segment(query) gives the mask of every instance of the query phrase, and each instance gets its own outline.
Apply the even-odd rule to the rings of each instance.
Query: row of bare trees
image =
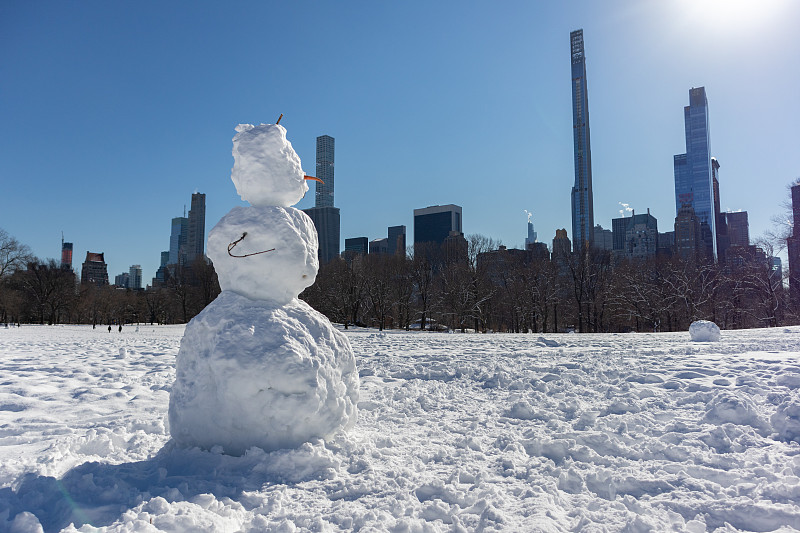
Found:
[[[725,329],[775,326],[800,322],[799,304],[791,299],[779,272],[773,272],[765,257],[772,255],[770,249],[733,265],[689,262],[676,257],[654,257],[646,260],[616,261],[609,252],[594,249],[553,259],[504,249],[490,238],[472,234],[459,254],[438,246],[418,246],[406,255],[368,255],[335,260],[321,267],[315,283],[300,296],[335,322],[380,328],[525,332],[558,332],[571,330],[590,332],[685,330],[694,319],[711,319]],[[77,284],[73,271],[64,271],[54,260],[40,261],[27,248],[0,229],[0,323],[186,323],[216,297],[220,290],[213,266],[200,259],[186,268],[175,268],[163,287],[137,291]]]
[[[774,272],[765,256],[760,254],[734,265],[689,262],[676,257],[654,257],[644,260],[615,260],[610,252],[595,249],[554,259],[499,249],[490,238],[469,235],[467,255],[448,258],[444,252],[433,248],[409,250],[409,256],[366,255],[332,261],[321,268],[315,283],[300,296],[335,322],[380,328],[423,329],[446,329],[463,331],[558,332],[573,330],[584,332],[650,331],[685,330],[696,319],[711,319],[726,329],[774,326],[798,322],[798,308],[791,303],[780,272]]]
[[[120,324],[145,322],[166,324],[187,322],[220,294],[219,285],[213,267],[200,258],[188,266],[173,268],[163,287],[135,291],[91,284],[80,284],[73,270],[63,270],[55,260],[40,260],[34,257],[29,248],[0,229],[0,323],[21,323],[54,324],[63,323]]]

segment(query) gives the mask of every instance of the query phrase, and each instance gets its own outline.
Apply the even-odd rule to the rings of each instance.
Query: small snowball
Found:
[[[703,320],[692,322],[689,329],[691,340],[697,342],[716,342],[720,340],[720,329],[714,322]]]

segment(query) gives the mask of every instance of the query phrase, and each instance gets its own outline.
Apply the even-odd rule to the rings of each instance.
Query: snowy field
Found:
[[[632,531],[799,531],[800,523],[800,328],[723,332],[719,343],[690,342],[689,334],[507,335],[347,332],[357,358],[361,379],[358,423],[352,431],[333,440],[269,453],[254,448],[240,458],[171,445],[166,412],[183,327],[128,326],[121,333],[81,326],[45,327],[0,328],[0,531],[158,531]]]

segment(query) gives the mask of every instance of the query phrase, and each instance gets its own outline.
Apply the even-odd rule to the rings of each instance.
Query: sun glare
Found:
[[[780,14],[791,0],[762,0],[758,1],[744,0],[681,0],[681,11],[693,21],[708,27],[711,32],[715,30],[723,32],[754,30],[762,29],[768,22],[780,16]]]

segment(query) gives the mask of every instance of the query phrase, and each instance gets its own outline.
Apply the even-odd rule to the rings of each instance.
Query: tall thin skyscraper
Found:
[[[205,193],[192,193],[191,206],[188,218],[188,236],[186,245],[187,249],[186,256],[187,260],[190,264],[196,257],[203,257],[204,253],[205,237]]]
[[[327,135],[323,135],[316,138],[316,177],[324,183],[317,182],[315,186],[315,207],[334,207],[334,169],[335,139]]]
[[[700,226],[699,245],[698,253],[709,259],[717,259],[717,242],[710,140],[707,96],[704,87],[689,89],[690,105],[684,108],[686,153],[674,155],[674,167],[676,215],[684,205],[691,206]]]
[[[317,137],[316,167],[317,171],[316,177],[325,183],[315,182],[315,207],[303,210],[313,221],[318,234],[319,243],[318,258],[321,265],[327,263],[340,255],[340,210],[334,206],[334,155],[335,141],[333,137],[326,135]]]
[[[585,244],[591,246],[593,242],[594,236],[593,202],[588,96],[583,36],[583,30],[577,30],[570,33],[571,49],[572,95],[574,152],[575,183],[572,189],[572,242],[576,251],[580,250]]]
[[[531,220],[531,216],[529,213],[528,217],[527,228],[527,236],[525,240],[525,249],[529,249],[529,245],[533,244],[537,242],[538,235],[534,228],[533,222]]]
[[[800,184],[796,184],[791,187],[791,201],[793,221],[792,233],[787,240],[787,246],[789,269],[789,283],[791,299],[794,304],[800,303]]]

